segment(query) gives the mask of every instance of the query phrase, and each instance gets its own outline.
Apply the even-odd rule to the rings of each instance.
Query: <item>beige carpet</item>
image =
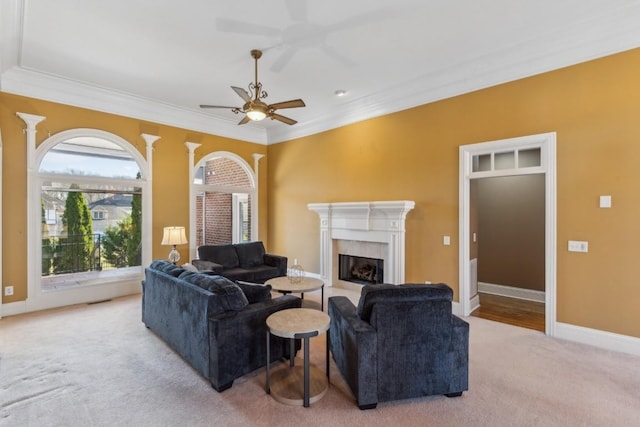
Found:
[[[470,389],[460,398],[450,399],[439,396],[378,404],[376,410],[360,411],[336,368],[332,364],[331,387],[323,399],[308,408],[285,406],[264,393],[264,368],[237,381],[232,388],[220,394],[140,322],[140,296],[133,296],[93,305],[83,305],[0,319],[0,426],[342,426],[380,425],[415,426],[627,426],[640,424],[640,358],[549,338],[538,332],[471,317],[470,370]],[[322,336],[312,340],[312,362],[324,367],[324,340]]]

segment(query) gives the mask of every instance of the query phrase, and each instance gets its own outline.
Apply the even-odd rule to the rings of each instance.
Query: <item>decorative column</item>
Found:
[[[185,142],[185,146],[187,147],[189,152],[188,164],[189,194],[189,239],[188,237],[189,245],[189,260],[197,258],[196,253],[196,221],[195,214],[196,216],[195,201],[195,193],[193,189],[195,174],[195,150],[202,145],[201,144],[190,142]]]
[[[146,236],[142,240],[142,250],[143,258],[141,261],[143,266],[149,265],[152,261],[153,221],[152,209],[153,167],[153,144],[160,138],[159,136],[142,133],[141,136],[146,142],[146,152],[147,174],[145,177],[145,189],[142,195],[142,221],[143,225],[142,236]]]
[[[30,254],[41,253],[35,248],[42,243],[38,242],[39,237],[39,232],[31,223],[34,214],[33,207],[40,209],[39,192],[30,191],[33,187],[34,174],[37,174],[36,153],[36,136],[38,123],[46,119],[47,117],[17,112],[17,116],[21,118],[27,126],[25,130],[27,147],[27,185],[28,193],[27,197],[33,197],[30,203],[27,203],[27,249]],[[41,265],[40,259],[35,262],[28,263],[27,276],[27,304],[35,298],[38,294],[34,278],[41,273],[36,267],[39,269]]]
[[[255,153],[253,155],[254,161],[255,187],[252,201],[251,206],[252,209],[251,214],[251,240],[259,240],[258,236],[259,230],[258,231],[259,223],[258,219],[259,205],[259,161],[265,156],[261,154]]]

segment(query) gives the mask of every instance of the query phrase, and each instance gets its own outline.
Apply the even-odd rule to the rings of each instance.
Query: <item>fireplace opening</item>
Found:
[[[383,283],[384,275],[383,270],[384,260],[380,259],[339,254],[339,262],[338,267],[339,279],[342,280],[364,285],[369,284],[374,284]]]

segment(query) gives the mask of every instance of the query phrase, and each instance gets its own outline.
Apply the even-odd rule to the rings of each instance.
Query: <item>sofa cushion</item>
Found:
[[[173,276],[178,277],[184,270],[183,268],[165,260],[159,259],[154,261],[150,264],[150,268],[158,270],[164,272]]]
[[[235,247],[239,260],[239,264],[241,268],[252,268],[264,264],[264,259],[265,249],[263,244],[260,240],[255,242],[240,243],[235,245]]]
[[[244,309],[248,304],[248,300],[244,293],[238,285],[226,278],[218,275],[209,275],[187,271],[180,275],[180,279],[184,280],[195,285],[207,290],[221,298],[223,308],[227,311],[231,310],[238,311]]]
[[[409,284],[401,285],[379,284],[377,285],[367,285],[363,286],[356,313],[361,319],[368,322],[370,319],[373,305],[379,302],[407,302],[430,301],[440,300],[452,302],[453,293],[452,289],[445,284]]]
[[[201,260],[205,260],[212,261],[223,266],[226,269],[238,267],[240,264],[234,245],[207,245],[198,247],[198,255]]]
[[[194,265],[189,263],[186,263],[181,265],[181,267],[185,270],[196,272],[198,271],[198,268]]]
[[[258,302],[267,301],[271,299],[271,292],[272,288],[271,285],[267,285],[243,281],[238,280],[236,282],[243,292],[247,298],[249,304],[257,303]]]
[[[198,271],[210,271],[219,273],[223,271],[224,267],[221,265],[209,260],[193,259],[192,264],[196,267]]]

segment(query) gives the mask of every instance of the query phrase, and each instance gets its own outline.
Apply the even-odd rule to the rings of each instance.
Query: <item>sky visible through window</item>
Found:
[[[97,176],[113,178],[136,179],[139,169],[137,163],[129,153],[116,144],[103,139],[90,137],[79,137],[67,140],[58,144],[47,152],[40,165],[40,172],[49,173],[57,173],[84,176]]]
[[[139,170],[137,163],[132,159],[121,159],[64,153],[49,152],[44,158],[41,164],[40,171],[45,172],[59,173],[90,176],[98,176],[116,178],[136,179],[136,175]]]

